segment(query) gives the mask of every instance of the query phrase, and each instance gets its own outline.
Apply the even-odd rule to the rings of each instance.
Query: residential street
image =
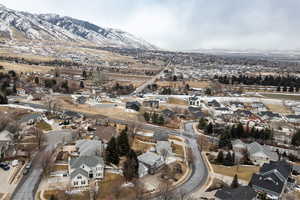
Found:
[[[23,177],[13,194],[12,199],[15,200],[34,200],[35,193],[41,179],[43,171],[43,164],[45,156],[50,152],[51,152],[56,148],[57,144],[64,140],[68,139],[70,135],[69,132],[64,130],[65,131],[53,131],[47,134],[47,146],[39,151],[33,160],[32,165],[32,167],[29,173],[29,174],[23,176]]]

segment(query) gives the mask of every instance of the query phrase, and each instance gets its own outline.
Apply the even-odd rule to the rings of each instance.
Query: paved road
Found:
[[[39,151],[35,157],[34,158],[32,164],[32,168],[29,173],[22,178],[15,191],[13,194],[12,200],[34,200],[34,196],[41,180],[43,172],[44,159],[50,151],[50,154],[56,148],[57,144],[64,140],[71,140],[71,131],[62,130],[60,131],[53,131],[48,133],[47,138],[47,146]]]

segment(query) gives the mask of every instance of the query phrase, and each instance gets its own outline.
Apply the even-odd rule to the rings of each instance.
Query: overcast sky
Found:
[[[215,48],[222,49],[300,49],[300,11],[300,0],[0,0],[0,3],[12,9],[27,11],[35,13],[55,13],[89,21],[100,26],[107,27],[118,28],[127,31],[152,43],[162,48],[177,50],[187,50],[204,48],[209,49]]]

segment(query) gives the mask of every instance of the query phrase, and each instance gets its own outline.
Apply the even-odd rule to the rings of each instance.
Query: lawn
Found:
[[[140,151],[145,152],[149,150],[150,150],[151,147],[155,147],[155,144],[152,144],[144,143],[140,141],[135,138],[133,141],[132,145],[132,149],[136,151]]]
[[[68,169],[68,165],[55,165],[54,167],[53,165],[52,171],[56,172],[57,171],[67,171]]]
[[[276,112],[286,114],[291,114],[291,110],[287,108],[287,107],[281,104],[266,104],[266,106],[271,110],[269,111]]]
[[[251,178],[253,173],[255,173],[259,171],[259,167],[255,166],[238,166],[240,167],[235,166],[229,167],[221,165],[216,165],[212,164],[213,170],[216,173],[221,174],[227,176],[234,177],[235,174],[237,174],[239,179],[241,179],[249,182]]]
[[[51,125],[50,125],[44,121],[41,121],[36,123],[36,127],[42,130],[47,131],[51,131],[52,129]]]
[[[184,147],[180,145],[176,144],[172,144],[172,149],[174,153],[181,157],[184,157],[184,148],[183,150]]]
[[[169,97],[167,103],[177,105],[188,105],[187,101],[186,101],[182,99],[170,97],[170,99]]]

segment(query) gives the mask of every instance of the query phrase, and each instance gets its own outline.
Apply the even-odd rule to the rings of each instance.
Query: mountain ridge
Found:
[[[58,41],[75,42],[83,42],[95,44],[100,46],[104,46],[124,48],[137,48],[149,50],[154,50],[158,49],[157,47],[144,40],[137,37],[127,32],[118,29],[108,28],[104,28],[84,20],[76,19],[71,17],[58,15],[59,14],[32,14],[27,12],[10,9],[1,4],[0,5],[0,37],[12,40],[24,39],[33,40]]]

